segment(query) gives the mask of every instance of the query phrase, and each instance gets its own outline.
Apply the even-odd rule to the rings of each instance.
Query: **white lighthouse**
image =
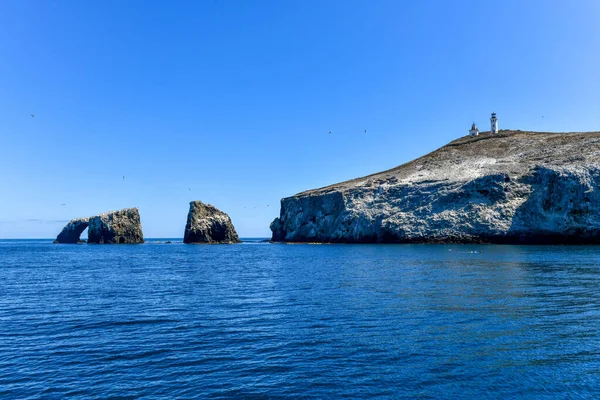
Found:
[[[498,122],[495,111],[491,115],[490,121],[491,123],[491,133],[493,134],[497,134],[498,132]]]

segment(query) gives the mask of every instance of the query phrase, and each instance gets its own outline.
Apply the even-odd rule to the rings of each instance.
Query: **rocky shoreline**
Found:
[[[88,228],[88,244],[135,244],[144,243],[140,215],[137,208],[127,208],[121,210],[109,212],[90,217],[76,218],[68,222],[57,237],[54,243],[84,243],[79,236]],[[205,204],[200,201],[191,201],[189,209],[183,242],[196,244],[200,243],[213,244],[232,244],[240,242],[238,235],[228,215],[209,204]]]
[[[420,158],[390,170],[318,189],[306,191],[281,200],[280,216],[271,223],[272,240],[276,242],[371,243],[479,243],[530,244],[577,244],[600,243],[600,132],[574,133],[555,133],[502,131],[498,134],[485,133],[476,137],[464,137]]]
[[[386,171],[317,189],[305,191],[281,200],[280,216],[271,223],[272,242],[295,243],[487,243],[510,244],[600,244],[600,132],[558,133],[511,131],[505,130],[495,134],[486,131],[480,135],[460,138],[420,158]],[[136,207],[70,220],[57,237],[54,243],[78,243],[82,232],[88,227],[88,243],[111,244],[144,243],[139,212]],[[232,244],[241,241],[228,215],[209,204],[191,201],[184,233],[183,243]]]

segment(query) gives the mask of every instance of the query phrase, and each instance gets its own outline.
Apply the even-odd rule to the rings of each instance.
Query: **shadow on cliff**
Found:
[[[600,244],[600,194],[597,189],[600,183],[600,170],[594,169],[552,168],[537,166],[527,175],[522,178],[521,182],[529,186],[531,191],[525,202],[516,209],[511,225],[506,237],[499,241],[503,242],[530,244]]]
[[[89,223],[89,218],[80,218],[69,221],[59,234],[54,242],[55,243],[71,243],[71,244],[84,242],[80,237],[85,230],[88,229]]]

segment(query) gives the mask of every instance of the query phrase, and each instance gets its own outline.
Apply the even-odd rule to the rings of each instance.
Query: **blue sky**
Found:
[[[600,24],[600,2],[594,1],[350,1],[110,1],[0,1],[0,238],[54,237],[68,219],[136,205],[140,209],[145,237],[182,237],[190,199],[211,203],[230,215],[241,237],[270,236],[269,223],[279,214],[279,199],[302,191],[398,166],[466,134],[472,121],[487,129],[491,110],[498,113],[500,128],[546,131],[600,131]]]

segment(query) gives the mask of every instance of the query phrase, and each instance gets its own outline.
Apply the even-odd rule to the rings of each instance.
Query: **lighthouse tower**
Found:
[[[491,133],[493,134],[497,134],[498,132],[498,122],[495,111],[491,115],[490,122],[491,120]]]

